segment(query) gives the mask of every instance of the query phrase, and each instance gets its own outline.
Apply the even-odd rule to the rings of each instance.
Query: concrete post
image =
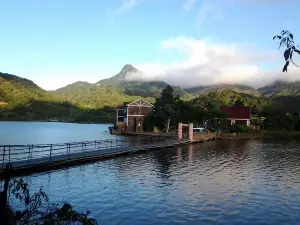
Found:
[[[193,141],[193,123],[189,123],[189,141]]]
[[[178,126],[178,139],[181,140],[182,140],[182,123],[179,123]]]

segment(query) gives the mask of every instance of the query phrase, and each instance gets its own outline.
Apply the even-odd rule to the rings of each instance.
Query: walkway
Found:
[[[100,158],[134,152],[144,150],[166,147],[176,146],[176,145],[188,143],[187,139],[179,141],[176,137],[160,136],[143,136],[131,138],[126,137],[114,139],[94,141],[77,142],[58,144],[34,145],[0,145],[0,173],[3,172],[7,164],[12,165],[12,171],[17,173],[26,171],[37,172],[37,170],[71,164],[98,159]]]

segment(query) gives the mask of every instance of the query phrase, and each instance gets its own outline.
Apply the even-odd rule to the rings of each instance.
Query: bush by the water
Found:
[[[239,125],[235,124],[236,125],[232,125],[230,128],[231,133],[232,132],[236,132],[245,133],[249,131],[249,127],[246,125]]]

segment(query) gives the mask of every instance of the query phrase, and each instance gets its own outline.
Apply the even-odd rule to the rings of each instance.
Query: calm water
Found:
[[[96,218],[100,224],[128,224],[132,225],[147,224],[259,224],[300,224],[300,141],[258,140],[249,141],[223,141],[209,142],[193,146],[161,150],[130,155],[103,161],[93,164],[26,177],[32,191],[37,190],[42,185],[49,196],[52,202],[62,203],[66,201],[71,202],[79,211],[91,210],[91,215]]]
[[[11,144],[43,144],[62,143],[78,141],[97,140],[107,139],[112,138],[108,131],[108,125],[88,124],[74,124],[70,123],[48,122],[0,122],[0,145]]]

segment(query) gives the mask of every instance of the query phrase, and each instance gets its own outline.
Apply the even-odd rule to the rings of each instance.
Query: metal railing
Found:
[[[144,148],[170,144],[179,141],[173,136],[140,136],[142,137],[127,138],[129,137],[122,138],[103,140],[91,141],[75,142],[56,144],[46,144],[24,145],[0,145],[0,169],[5,167],[5,165],[11,163],[11,164],[30,165],[50,161],[54,161],[70,159],[81,157],[86,157],[113,153],[128,150],[134,150],[140,148]]]

